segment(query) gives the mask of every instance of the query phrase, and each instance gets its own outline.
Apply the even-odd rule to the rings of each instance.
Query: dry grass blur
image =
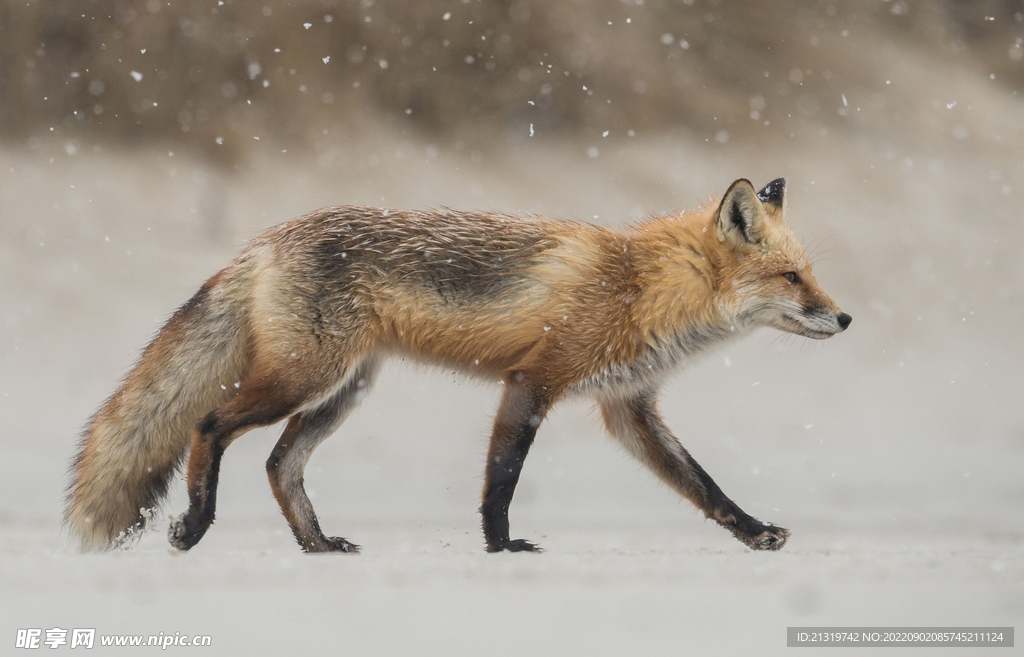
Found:
[[[385,119],[397,130],[443,135],[475,148],[526,137],[529,125],[542,134],[682,131],[706,138],[721,133],[752,134],[769,143],[783,139],[786,131],[758,131],[765,121],[797,130],[811,125],[895,133],[952,128],[906,96],[906,89],[889,90],[875,72],[901,59],[926,58],[933,67],[956,62],[1015,90],[1024,80],[1020,34],[1023,7],[1015,1],[951,2],[749,1],[744,3],[600,0],[457,2],[442,0],[403,2],[308,0],[254,2],[90,0],[86,2],[8,2],[0,5],[0,135],[14,143],[49,133],[85,143],[158,141],[231,163],[250,148],[255,137],[289,148],[320,148],[325,143],[359,133],[367,115]],[[841,94],[860,98],[864,112],[835,105]]]

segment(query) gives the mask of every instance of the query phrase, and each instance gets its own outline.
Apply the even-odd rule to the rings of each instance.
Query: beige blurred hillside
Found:
[[[180,152],[210,155],[228,163],[252,149],[255,136],[291,148],[319,149],[362,132],[368,117],[385,120],[395,130],[485,148],[525,138],[530,124],[543,136],[678,132],[701,140],[726,132],[773,149],[783,147],[790,135],[819,127],[905,138],[947,133],[962,121],[961,112],[931,112],[933,98],[918,94],[929,75],[952,69],[995,79],[994,86],[1013,93],[1024,80],[1020,37],[1023,6],[1015,2],[741,2],[570,0],[559,2],[344,2],[311,0],[250,2],[94,0],[86,3],[10,2],[0,7],[0,68],[3,74],[0,133],[14,144],[47,136],[92,143],[173,143]]]

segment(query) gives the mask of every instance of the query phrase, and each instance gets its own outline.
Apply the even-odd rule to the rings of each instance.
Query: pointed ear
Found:
[[[717,212],[716,227],[716,234],[721,241],[729,241],[737,245],[746,243],[753,244],[763,239],[766,217],[765,211],[751,183],[745,179],[739,179],[732,184],[723,198]]]
[[[785,205],[786,183],[785,178],[778,178],[768,183],[762,190],[757,193],[757,196],[764,206],[767,213],[774,218],[780,219],[784,216]]]

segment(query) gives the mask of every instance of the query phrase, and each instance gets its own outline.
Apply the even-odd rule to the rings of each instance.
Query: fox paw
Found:
[[[358,554],[362,548],[358,545],[354,544],[343,538],[339,537],[330,537],[326,539],[326,552],[338,552]]]
[[[501,544],[488,546],[488,552],[498,552],[502,551],[517,552],[543,552],[543,549],[539,546],[524,539],[516,539],[502,542]]]
[[[168,540],[172,546],[182,551],[187,551],[198,543],[205,533],[208,527],[198,528],[191,528],[187,520],[188,513],[185,513],[170,522],[168,530]]]
[[[359,545],[354,544],[347,540],[341,537],[328,537],[321,535],[305,540],[300,538],[299,543],[305,553],[328,553],[333,552],[350,553],[354,554],[359,553],[361,549]]]
[[[790,535],[790,531],[787,529],[768,524],[764,524],[762,532],[747,534],[736,537],[753,550],[770,550],[775,551],[779,550],[783,547]]]

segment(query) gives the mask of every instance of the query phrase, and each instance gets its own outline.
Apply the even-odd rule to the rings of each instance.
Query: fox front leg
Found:
[[[789,530],[759,521],[746,513],[728,497],[671,433],[658,413],[653,396],[642,395],[633,398],[600,400],[602,415],[609,432],[663,481],[694,504],[709,518],[713,519],[751,549],[760,550],[780,550],[790,535]]]
[[[505,389],[495,422],[488,449],[482,505],[480,509],[485,539],[488,552],[511,551],[540,551],[539,546],[522,539],[510,540],[508,511],[525,459],[533,442],[538,427],[548,408],[548,401],[540,394],[521,382],[522,374],[508,378],[505,383]]]

